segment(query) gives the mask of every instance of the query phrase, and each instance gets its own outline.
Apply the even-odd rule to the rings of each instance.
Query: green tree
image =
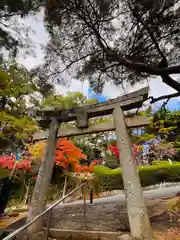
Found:
[[[137,144],[140,144],[145,142],[151,139],[156,139],[154,138],[160,137],[163,141],[165,145],[165,146],[169,146],[169,144],[173,144],[173,146],[176,150],[177,155],[176,153],[175,157],[177,161],[179,159],[180,151],[179,147],[180,145],[180,137],[179,139],[180,133],[180,111],[178,110],[171,110],[163,108],[155,112],[152,112],[152,109],[148,109],[144,111],[142,111],[138,113],[139,115],[149,117],[150,123],[149,125],[142,128],[131,133],[133,142]],[[164,147],[165,150],[167,148],[165,147]],[[164,152],[163,148],[161,148]]]
[[[0,49],[3,53],[5,49],[10,59],[16,57],[19,52],[20,57],[25,57],[28,55],[36,55],[34,49],[35,45],[30,36],[30,33],[34,33],[34,29],[27,25],[24,20],[31,14],[31,17],[41,10],[43,5],[44,1],[28,0],[2,0],[0,4]],[[31,77],[33,77],[39,92],[44,98],[48,95],[53,93],[54,88],[52,83],[46,79],[39,76],[38,72],[35,68],[31,73]],[[7,64],[3,54],[1,54],[0,59],[0,63],[3,63],[3,67],[5,69]],[[37,106],[38,104],[33,96],[32,99]]]
[[[148,112],[144,111],[139,113],[141,115],[149,117],[150,121],[150,124],[144,128],[144,130],[146,134],[152,134],[156,136],[159,136],[169,142],[174,142],[179,135],[180,134],[179,130],[180,118],[180,111],[178,110],[171,110],[163,108],[155,112]]]
[[[28,112],[29,108],[27,103],[28,97],[36,91],[36,87],[33,82],[30,76],[25,68],[15,63],[9,66],[8,72],[4,72],[1,67],[0,73],[1,83],[0,95],[1,99],[0,118],[1,130],[0,135],[1,147],[3,147],[11,145],[16,146],[16,143],[22,143],[24,139],[25,141],[28,140],[31,135],[37,130],[37,127],[35,121],[28,117]]]
[[[64,95],[50,95],[45,98],[42,102],[42,107],[48,106],[53,107],[59,108],[61,109],[76,108],[74,107],[84,106],[89,104],[93,104],[97,103],[97,99],[86,99],[88,98],[81,93],[79,92],[68,92],[67,95],[63,96]]]
[[[180,110],[172,111],[171,111],[167,109],[157,111],[154,115],[153,128],[153,129],[156,135],[159,135],[168,142],[172,142],[172,143],[176,150],[177,151],[176,160],[179,160],[180,154],[180,148],[179,150],[180,142]]]
[[[43,99],[43,100],[47,98],[47,103],[49,103],[48,99],[52,101],[51,96],[53,97],[55,95],[55,91],[53,82],[47,78],[46,78],[39,72],[38,68],[35,68],[30,71],[30,74],[33,80],[36,85],[38,91],[41,95]],[[36,102],[36,97],[32,98],[32,100],[35,104],[39,106],[38,102]]]

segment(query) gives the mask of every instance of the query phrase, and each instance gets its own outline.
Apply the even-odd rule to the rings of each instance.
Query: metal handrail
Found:
[[[88,181],[84,182],[77,187],[66,195],[60,199],[55,203],[48,208],[43,212],[36,216],[34,219],[23,226],[19,228],[12,233],[7,236],[8,237],[3,238],[3,240],[9,240],[16,236],[16,235],[20,233],[26,229],[34,223],[41,217],[43,216],[50,211],[60,203],[62,202],[73,193],[77,191],[80,188],[84,186],[87,182]]]

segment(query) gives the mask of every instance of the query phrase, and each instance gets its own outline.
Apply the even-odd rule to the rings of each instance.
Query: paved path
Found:
[[[145,199],[158,199],[163,198],[174,197],[179,191],[180,193],[180,185],[177,186],[161,188],[150,190],[145,191],[143,192]],[[95,204],[108,203],[124,203],[125,199],[125,195],[123,194],[119,194],[117,195],[104,198],[94,199],[93,203]],[[83,200],[80,200],[69,203],[65,203],[60,206],[73,205],[83,204]],[[86,202],[89,203],[89,201]]]

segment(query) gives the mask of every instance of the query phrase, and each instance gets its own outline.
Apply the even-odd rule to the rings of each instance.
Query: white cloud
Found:
[[[27,26],[31,27],[31,28],[34,32],[34,34],[30,34],[31,42],[32,40],[35,46],[35,50],[34,51],[36,56],[32,56],[30,55],[27,57],[25,57],[21,54],[19,57],[18,61],[24,65],[29,69],[31,69],[37,65],[43,63],[44,55],[42,48],[42,45],[44,45],[48,42],[49,38],[48,34],[46,31],[43,21],[44,15],[43,10],[35,16],[30,16],[25,19],[24,22]]]
[[[72,82],[71,80],[68,87],[67,87],[60,85],[57,84],[55,87],[56,87],[56,90],[57,94],[64,95],[69,91],[80,92],[81,92],[85,95],[87,96],[88,94],[88,81],[86,81],[83,83],[80,81],[76,80],[72,80]]]

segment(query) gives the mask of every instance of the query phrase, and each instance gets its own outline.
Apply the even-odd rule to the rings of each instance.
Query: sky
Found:
[[[43,22],[43,12],[36,15],[36,20],[32,17],[28,17],[24,22],[25,25],[30,26],[36,33],[30,33],[30,37],[35,44],[36,48],[35,50],[36,56],[30,56],[23,57],[22,54],[18,57],[18,61],[26,67],[30,69],[42,63],[43,63],[44,55],[41,45],[45,45],[48,41],[49,37],[45,29]],[[131,92],[139,89],[148,85],[150,88],[149,96],[159,97],[165,94],[170,94],[176,92],[171,88],[164,84],[157,76],[157,78],[150,80],[144,84],[140,83],[135,85],[136,86],[125,88],[125,92],[120,88],[116,87],[113,83],[106,83],[101,96],[97,96],[101,102],[105,100],[115,98],[125,93]],[[70,82],[69,86],[67,87],[60,85],[55,85],[56,92],[61,95],[65,94],[69,91],[77,91],[81,92],[85,95],[90,97],[94,97],[94,95],[92,96],[92,91],[89,87],[88,80],[83,83],[77,80],[71,79],[70,76],[67,76]],[[180,109],[180,97],[175,99],[169,100],[168,107],[172,109]],[[162,103],[163,102],[159,102],[154,104],[154,109],[161,107]],[[175,78],[180,82],[180,75],[175,75]]]

